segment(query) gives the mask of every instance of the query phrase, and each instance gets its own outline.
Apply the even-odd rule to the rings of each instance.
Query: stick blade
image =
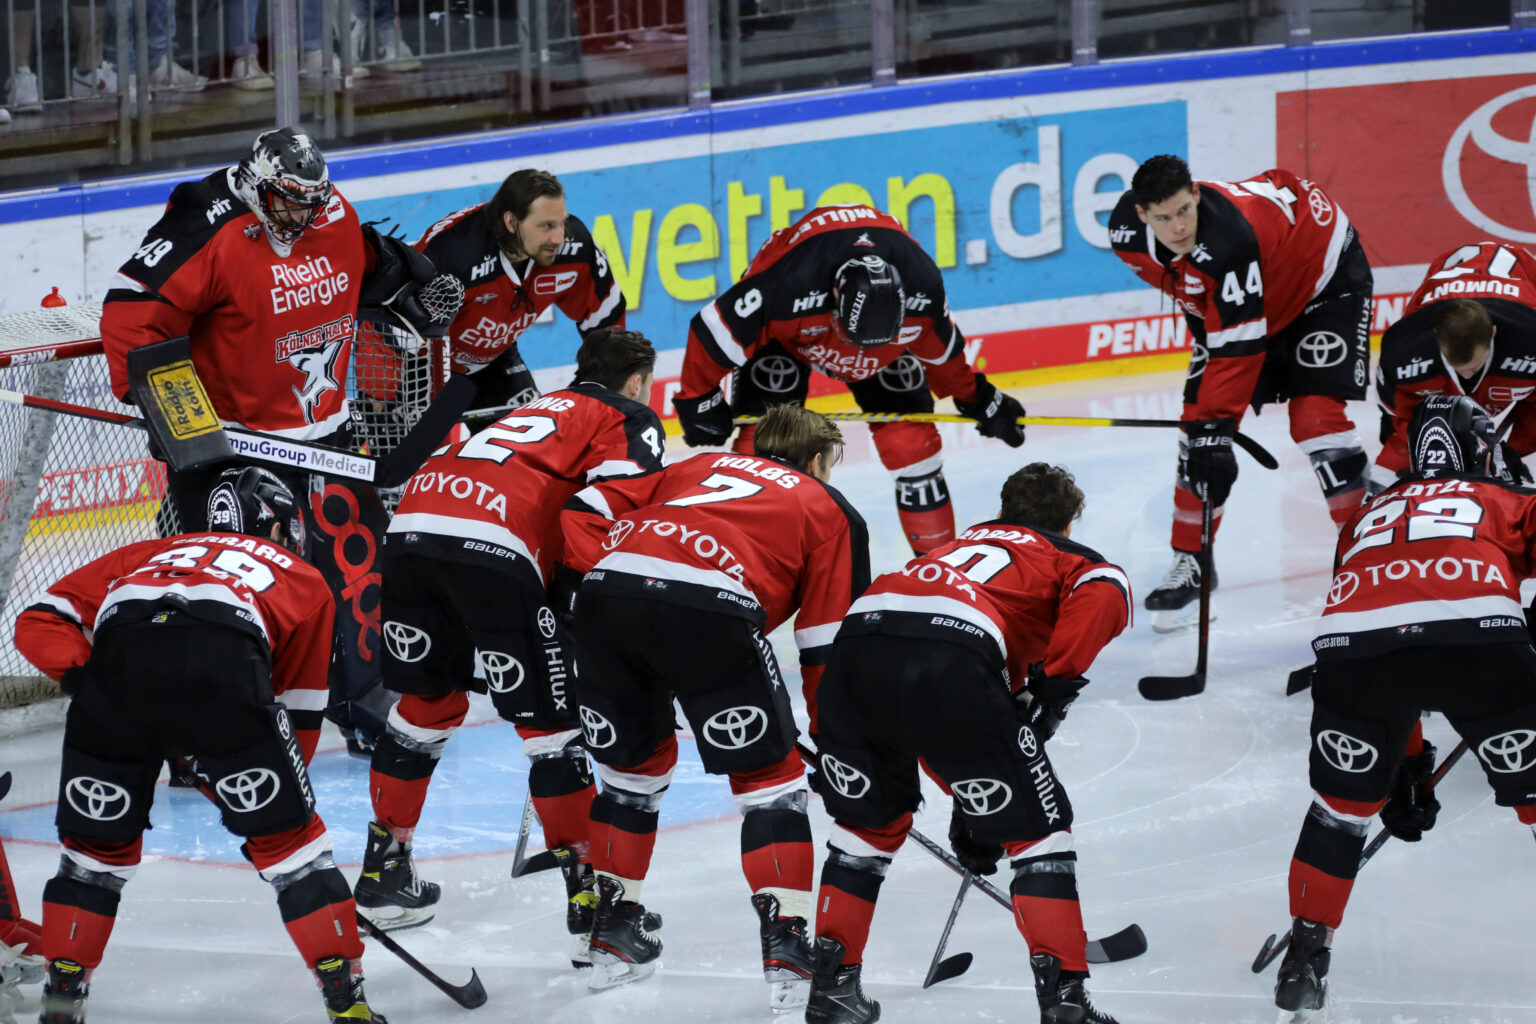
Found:
[[[1251,966],[1252,972],[1256,974],[1262,973],[1265,969],[1283,950],[1284,944],[1277,944],[1278,934],[1271,934],[1265,941]]]
[[[3,799],[9,792],[12,786],[12,775],[10,771],[5,771],[0,777],[0,799]]]
[[[1293,671],[1289,674],[1285,692],[1286,696],[1294,695],[1303,691],[1310,687],[1312,683],[1315,665],[1309,665]]]
[[[1135,958],[1144,954],[1148,947],[1146,937],[1139,925],[1134,923],[1113,934],[1098,940],[1092,940],[1087,943],[1086,959],[1091,963],[1114,963]]]
[[[963,952],[946,958],[935,965],[929,972],[923,983],[922,987],[926,989],[934,985],[959,976],[965,973],[969,968],[973,960],[973,954],[969,952]]]
[[[514,864],[512,871],[512,877],[516,878],[558,867],[559,861],[558,854],[554,851],[545,851]]]
[[[1138,690],[1143,697],[1150,701],[1168,701],[1201,694],[1205,688],[1205,673],[1198,671],[1186,676],[1151,676],[1141,678],[1138,683]]]
[[[485,1004],[488,1000],[488,996],[476,970],[472,969],[471,979],[464,985],[458,987],[454,993],[449,993],[457,1004],[467,1009],[477,1008]]]

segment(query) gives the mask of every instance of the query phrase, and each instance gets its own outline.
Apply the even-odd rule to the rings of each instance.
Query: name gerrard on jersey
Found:
[[[271,268],[274,286],[269,292],[274,313],[283,314],[312,304],[327,305],[346,292],[351,284],[350,275],[343,271],[336,271],[328,257],[322,256],[317,259],[309,256],[301,263],[291,265],[287,263],[272,263]]]

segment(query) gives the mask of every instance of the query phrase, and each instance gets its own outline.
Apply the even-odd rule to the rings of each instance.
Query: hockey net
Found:
[[[102,554],[135,541],[179,532],[172,503],[166,500],[166,467],[148,456],[142,430],[9,403],[0,403],[0,596],[0,707],[13,707],[61,695],[55,683],[38,673],[14,648],[15,619],[57,579]],[[100,304],[84,303],[0,315],[0,389],[118,412],[131,411],[111,393],[109,372],[99,338]],[[377,455],[394,447],[419,417],[448,376],[447,356],[440,344],[426,344],[395,326],[360,321],[348,381],[358,450]],[[393,495],[384,493],[386,505],[393,507]]]

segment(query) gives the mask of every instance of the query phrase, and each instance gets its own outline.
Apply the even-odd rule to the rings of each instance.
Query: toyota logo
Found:
[[[96,821],[114,821],[124,816],[129,809],[131,802],[129,794],[124,788],[113,783],[86,776],[76,776],[65,785],[65,796],[70,807],[83,816]]]
[[[963,805],[966,813],[976,816],[986,816],[1002,811],[1012,800],[1012,789],[1000,780],[985,778],[957,781],[951,787],[954,795]]]
[[[613,525],[605,538],[603,546],[605,550],[611,551],[620,546],[634,528],[633,522],[628,520],[620,520]]]
[[[393,620],[384,621],[382,630],[386,646],[390,654],[398,660],[407,663],[413,663],[422,660],[431,649],[431,638],[424,630],[406,623]]]
[[[1492,736],[1480,743],[1478,749],[1479,756],[1491,771],[1504,774],[1523,772],[1536,765],[1536,750],[1532,749],[1536,742],[1536,730],[1526,729],[1516,729]]]
[[[525,679],[525,670],[519,661],[511,655],[500,651],[483,651],[476,648],[475,655],[477,668],[476,677],[484,680],[491,691],[498,693],[507,693],[516,690]],[[515,670],[516,677],[509,680],[509,673]]]
[[[800,366],[795,360],[783,355],[770,355],[762,358],[751,365],[750,376],[753,384],[763,391],[773,393],[786,393],[795,390],[799,382],[801,373]]]
[[[840,796],[850,799],[860,799],[870,790],[872,783],[868,776],[854,767],[843,762],[828,754],[823,753],[820,757],[820,765],[824,776]]]
[[[286,709],[279,706],[276,717],[278,731],[281,739],[285,741],[289,740],[293,736],[291,721]]]
[[[723,710],[713,715],[704,723],[703,736],[712,745],[720,749],[731,750],[741,749],[757,741],[766,733],[768,726],[768,716],[764,710],[755,706],[739,706]]]
[[[1345,339],[1335,333],[1324,331],[1317,331],[1303,336],[1296,349],[1296,361],[1299,366],[1317,369],[1331,367],[1342,363],[1349,353],[1349,346]]]
[[[1038,753],[1038,741],[1034,732],[1027,726],[1022,726],[1019,731],[1018,738],[1018,745],[1022,753],[1029,759],[1034,759]]]
[[[246,770],[223,777],[215,783],[215,789],[231,810],[249,813],[260,809],[271,803],[276,797],[282,785],[277,774],[269,768],[261,767]]]
[[[1331,729],[1322,731],[1317,735],[1316,744],[1326,762],[1341,771],[1348,773],[1361,773],[1371,770],[1378,758],[1378,752],[1373,746],[1353,736]]]
[[[901,357],[882,369],[878,375],[888,390],[898,392],[910,392],[926,386],[926,379],[921,365],[916,358],[909,353],[904,353]]]
[[[1360,584],[1360,579],[1354,571],[1344,571],[1334,578],[1330,587],[1326,603],[1329,608],[1342,603],[1354,595]]]
[[[612,723],[601,714],[592,708],[582,705],[577,709],[587,747],[594,749],[604,749],[613,745],[617,739],[616,730]]]
[[[1191,341],[1191,356],[1186,379],[1193,379],[1199,377],[1203,374],[1208,358],[1208,352],[1204,344],[1198,341]]]
[[[1459,214],[1471,223],[1502,238],[1527,243],[1536,242],[1536,232],[1508,226],[1487,213],[1473,202],[1462,182],[1462,166],[1465,147],[1469,140],[1488,157],[1523,168],[1524,173],[1516,177],[1526,182],[1528,194],[1525,199],[1532,214],[1536,215],[1536,147],[1536,122],[1529,118],[1511,120],[1509,124],[1523,123],[1530,125],[1530,135],[1524,140],[1509,138],[1498,133],[1492,121],[1504,109],[1522,100],[1536,97],[1536,84],[1508,92],[1485,103],[1460,124],[1449,140],[1442,162],[1442,183],[1448,197]],[[1487,205],[1498,210],[1512,210],[1518,207],[1515,197],[1520,191],[1516,188]]]
[[[1324,193],[1319,189],[1313,188],[1308,194],[1309,205],[1314,221],[1321,226],[1325,226],[1332,222],[1334,214],[1334,208]]]
[[[547,607],[541,607],[536,617],[537,626],[541,634],[547,639],[553,638],[556,628],[556,619],[552,610]]]

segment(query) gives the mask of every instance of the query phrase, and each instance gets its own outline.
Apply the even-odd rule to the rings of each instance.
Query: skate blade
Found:
[[[1322,1011],[1315,1009],[1303,1009],[1294,1011],[1281,1009],[1277,1013],[1276,1024],[1309,1024]]]
[[[16,954],[14,959],[0,967],[0,987],[17,984],[32,985],[43,980],[47,972],[47,960],[39,955]]]
[[[808,1003],[811,987],[810,980],[788,971],[778,971],[777,973],[793,975],[789,980],[769,979],[770,993],[770,1008],[775,1015],[803,1010]]]
[[[590,932],[571,936],[570,960],[573,968],[580,969],[586,969],[592,966],[590,947]]]
[[[421,908],[406,908],[393,905],[375,908],[365,907],[359,904],[356,910],[382,931],[396,931],[421,926],[431,921],[435,916],[435,905]]]
[[[1196,628],[1199,623],[1199,609],[1197,601],[1180,609],[1159,611],[1153,612],[1152,628],[1154,632],[1162,635],[1184,632]],[[1210,615],[1210,621],[1215,623],[1217,616],[1213,605]]]
[[[589,991],[602,991],[642,980],[654,974],[660,963],[659,959],[640,964],[628,962],[599,950],[593,950],[591,954],[591,972],[586,979]]]

